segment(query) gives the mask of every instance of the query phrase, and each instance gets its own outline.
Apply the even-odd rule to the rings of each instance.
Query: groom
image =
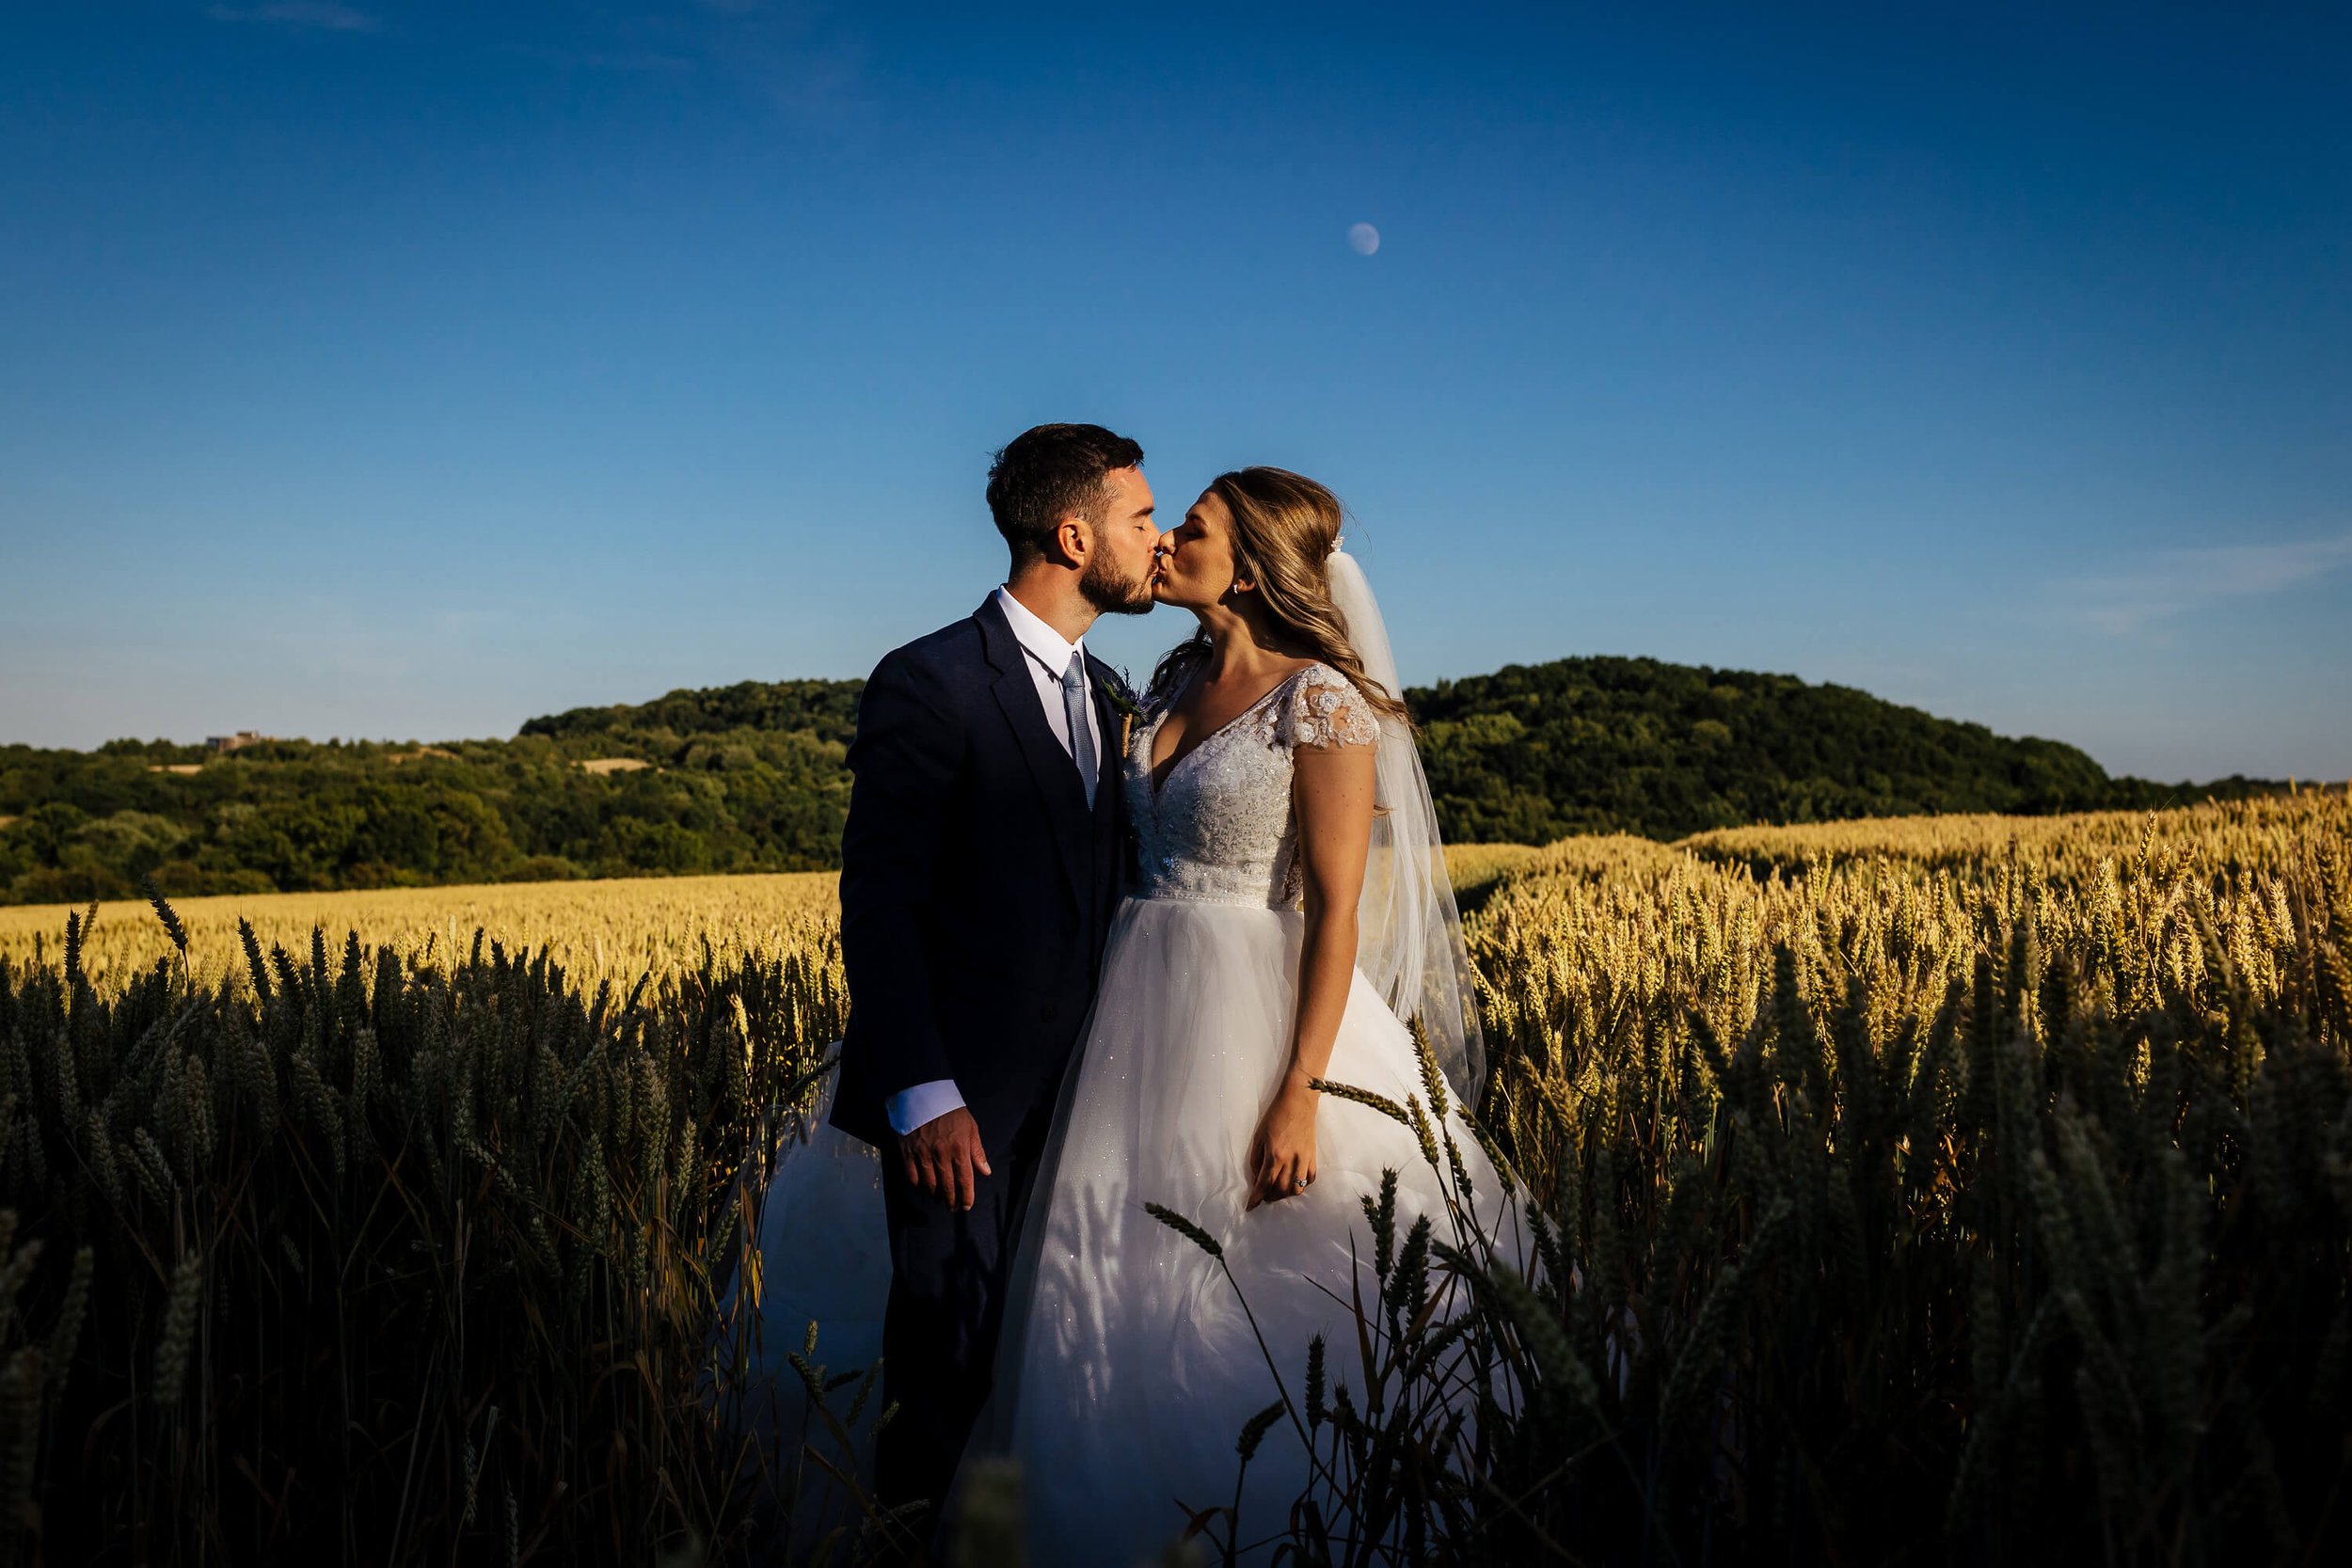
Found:
[[[990,1381],[1007,1268],[1061,1078],[1089,1008],[1119,885],[1119,681],[1081,642],[1098,614],[1148,612],[1157,532],[1139,445],[1096,425],[1054,423],[1026,431],[995,456],[986,498],[1011,556],[1007,581],[972,615],[886,655],[865,686],[848,762],[855,774],[842,852],[842,942],[851,1003],[832,1124],[880,1148],[893,1271],[883,1331],[884,1394],[899,1407],[877,1443],[877,1490],[883,1505],[944,1497]]]

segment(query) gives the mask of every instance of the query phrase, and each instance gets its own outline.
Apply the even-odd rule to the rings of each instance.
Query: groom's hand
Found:
[[[957,1107],[900,1136],[899,1147],[909,1182],[915,1188],[941,1198],[957,1210],[969,1211],[975,1203],[976,1175],[992,1175],[976,1121],[967,1108]]]

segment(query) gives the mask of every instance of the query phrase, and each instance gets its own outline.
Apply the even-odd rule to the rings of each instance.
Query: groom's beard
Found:
[[[1150,575],[1133,576],[1121,572],[1105,552],[1090,558],[1078,582],[1080,592],[1100,614],[1142,614],[1155,608]]]

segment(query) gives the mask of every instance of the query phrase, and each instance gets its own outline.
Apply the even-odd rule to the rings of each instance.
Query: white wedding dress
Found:
[[[1116,913],[1089,1027],[1070,1068],[1011,1273],[993,1390],[967,1451],[957,1492],[978,1456],[1006,1452],[1020,1463],[1032,1564],[1123,1564],[1155,1560],[1195,1511],[1232,1504],[1240,1464],[1235,1442],[1247,1419],[1279,1397],[1268,1354],[1298,1403],[1311,1338],[1326,1337],[1332,1380],[1360,1387],[1350,1292],[1377,1303],[1363,1198],[1397,1171],[1397,1238],[1423,1212],[1447,1240],[1446,1180],[1424,1161],[1416,1133],[1372,1107],[1327,1094],[1316,1108],[1316,1180],[1302,1194],[1248,1211],[1249,1141],[1289,1064],[1305,915],[1292,789],[1294,747],[1374,745],[1381,728],[1375,713],[1342,673],[1319,662],[1295,674],[1178,760],[1155,791],[1148,761],[1164,711],[1136,728],[1121,769],[1128,817],[1140,841],[1140,882]],[[763,1227],[770,1354],[799,1349],[807,1320],[821,1323],[818,1359],[838,1371],[876,1355],[888,1268],[874,1151],[824,1127],[820,1106],[772,1180]],[[1410,1034],[1358,970],[1325,1076],[1402,1102],[1429,1100]],[[1286,1420],[1270,1429],[1248,1470],[1238,1518],[1244,1544],[1279,1532],[1310,1473],[1303,1444]],[[1470,1180],[1470,1198],[1487,1235],[1518,1236],[1508,1196],[1454,1103],[1448,1123]],[[1149,1201],[1185,1216],[1222,1244],[1223,1263],[1145,1211]]]
[[[1424,1212],[1446,1238],[1444,1180],[1425,1163],[1414,1132],[1374,1108],[1327,1094],[1316,1108],[1316,1180],[1300,1195],[1249,1210],[1248,1144],[1289,1065],[1304,918],[1292,784],[1294,747],[1375,745],[1377,716],[1342,673],[1319,662],[1297,673],[1179,759],[1155,792],[1149,764],[1162,714],[1137,728],[1122,770],[1128,817],[1141,843],[1140,885],[1116,916],[1084,1056],[1073,1066],[1058,1137],[1031,1210],[1034,1278],[1010,1297],[995,1399],[1009,1403],[979,1436],[1021,1461],[1033,1564],[1150,1561],[1195,1511],[1232,1503],[1240,1466],[1235,1442],[1246,1420],[1279,1397],[1273,1364],[1299,1402],[1311,1338],[1325,1336],[1334,1376],[1358,1384],[1351,1293],[1360,1267],[1364,1299],[1377,1303],[1362,1197],[1378,1191],[1385,1167],[1398,1171],[1397,1235]],[[1428,1099],[1409,1032],[1358,972],[1325,1076],[1396,1101]],[[1305,1449],[1286,1421],[1272,1428],[1248,1469],[1239,1519],[1244,1543],[1279,1531],[1309,1475]],[[1496,1232],[1504,1195],[1455,1107],[1454,1132],[1486,1229]],[[1144,1210],[1151,1201],[1189,1218],[1223,1246],[1223,1264]]]

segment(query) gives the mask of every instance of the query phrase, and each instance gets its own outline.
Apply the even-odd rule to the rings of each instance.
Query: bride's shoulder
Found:
[[[1292,690],[1282,705],[1284,740],[1294,746],[1327,748],[1373,745],[1379,739],[1378,714],[1349,676],[1335,667],[1317,659],[1291,677]]]

